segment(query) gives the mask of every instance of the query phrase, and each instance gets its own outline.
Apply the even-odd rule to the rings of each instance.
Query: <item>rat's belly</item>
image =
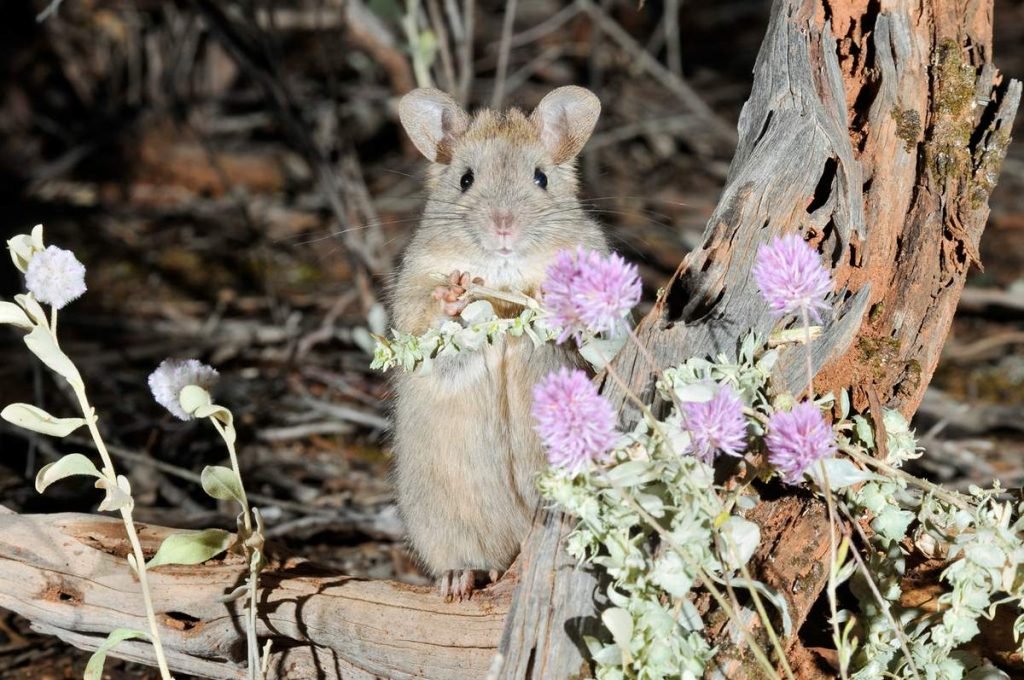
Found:
[[[535,349],[525,337],[524,342],[495,346],[446,366],[440,361],[432,374],[408,376],[397,384],[395,448],[398,500],[412,544],[427,566],[436,571],[458,568],[505,568],[514,557],[532,519],[537,497],[533,476],[543,467],[543,453],[530,416],[532,386],[545,374],[567,360],[565,352],[549,345]]]

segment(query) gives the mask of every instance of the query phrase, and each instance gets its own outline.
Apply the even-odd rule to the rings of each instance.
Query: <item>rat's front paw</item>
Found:
[[[471,283],[479,285],[483,284],[483,280],[479,277],[471,277],[469,273],[456,270],[449,274],[448,280],[444,285],[440,285],[435,288],[432,294],[433,298],[440,301],[443,312],[447,315],[453,317],[458,316],[468,304],[468,300],[462,299],[468,287]]]
[[[438,589],[442,598],[447,601],[470,599],[478,583],[496,582],[499,575],[495,569],[488,572],[470,569],[458,569],[444,572],[438,580]]]

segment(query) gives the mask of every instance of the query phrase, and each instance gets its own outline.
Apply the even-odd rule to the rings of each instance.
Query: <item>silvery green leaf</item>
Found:
[[[690,599],[685,598],[681,600],[680,621],[687,629],[694,631],[700,631],[704,629],[704,625],[699,611]]]
[[[633,621],[632,617],[628,611],[624,609],[616,607],[611,607],[602,612],[601,617],[602,621],[611,634],[616,644],[620,649],[628,654],[629,648],[633,633]]]
[[[857,436],[867,449],[874,449],[875,445],[873,428],[866,418],[860,415],[854,415],[853,420]]]
[[[242,489],[237,476],[232,469],[221,466],[206,466],[201,473],[201,483],[204,490],[211,497],[221,500],[235,500],[242,504],[243,498]]]
[[[684,402],[707,402],[714,398],[717,388],[713,383],[705,382],[701,382],[683,386],[677,387],[675,391],[679,401]]]
[[[232,602],[247,596],[249,589],[249,587],[246,583],[237,587],[229,593],[218,598],[218,601],[223,603]]]
[[[14,265],[24,274],[27,270],[29,262],[34,254],[35,250],[31,236],[24,234],[20,234],[8,240],[7,245]]]
[[[101,680],[106,657],[110,650],[124,640],[148,638],[147,634],[139,631],[123,628],[119,628],[110,632],[106,639],[90,657],[84,672],[83,680]]]
[[[760,499],[757,495],[749,493],[745,493],[735,497],[736,509],[743,511],[749,511],[755,508]]]
[[[855,560],[851,560],[844,563],[836,573],[836,582],[837,586],[846,582],[857,570],[858,564]]]
[[[386,334],[388,327],[388,316],[385,306],[379,302],[375,302],[371,307],[367,316],[367,323],[370,333],[382,336]]]
[[[184,411],[197,417],[206,417],[196,415],[197,408],[212,405],[212,398],[209,392],[199,385],[186,385],[178,395],[178,399]]]
[[[31,244],[34,249],[40,251],[45,250],[45,246],[43,238],[43,224],[38,224],[33,227],[31,234]]]
[[[757,524],[737,516],[730,516],[719,527],[720,540],[719,552],[727,561],[730,567],[737,569],[746,564],[755,552],[760,542],[760,530]]]
[[[380,366],[376,365],[378,360],[377,355],[378,342],[373,334],[363,327],[354,327],[352,331],[351,339],[354,344],[367,354],[374,356],[374,364],[371,364],[371,368],[379,368]]]
[[[675,550],[667,550],[654,561],[654,567],[650,573],[650,580],[675,598],[681,598],[686,596],[693,586],[693,577],[690,573],[684,560]]]
[[[13,325],[26,330],[31,330],[34,325],[22,308],[15,304],[4,301],[0,301],[0,325],[5,324]]]
[[[840,416],[842,420],[848,419],[851,406],[850,402],[849,391],[843,388],[840,392]]]
[[[598,664],[612,666],[620,665],[622,662],[622,656],[621,651],[615,644],[606,644],[591,636],[584,636],[583,638],[591,658]]]
[[[14,297],[15,301],[19,304],[29,317],[36,325],[47,326],[48,322],[47,314],[37,300],[30,294],[19,294]]]
[[[780,355],[777,350],[769,350],[759,359],[756,366],[757,370],[761,372],[765,375],[769,375],[777,362]]]
[[[655,518],[659,518],[663,516],[665,511],[665,506],[663,501],[658,495],[649,493],[641,493],[639,492],[635,494],[635,499],[640,506],[650,515]]]
[[[62,438],[68,435],[78,428],[86,424],[85,418],[58,418],[51,415],[42,409],[28,404],[16,403],[8,406],[0,412],[0,417],[14,425],[39,433]]]
[[[78,370],[67,356],[60,350],[48,329],[38,325],[30,333],[25,336],[24,341],[27,347],[45,364],[52,370],[62,376],[73,387],[80,388],[84,386]]]
[[[234,534],[221,529],[206,529],[206,530],[173,534],[164,539],[155,555],[147,564],[148,568],[169,564],[193,565],[202,563],[226,550],[234,539]]]
[[[469,327],[462,329],[457,333],[454,339],[459,348],[472,351],[477,350],[488,342],[488,333],[477,325]]]
[[[477,300],[468,304],[462,311],[460,315],[463,320],[466,324],[471,325],[484,322],[492,319],[496,317],[492,304],[486,300]]]
[[[227,408],[216,404],[207,404],[197,408],[192,414],[197,418],[207,418],[212,417],[221,423],[225,428],[225,430],[230,430],[232,443],[234,442],[233,415]]]
[[[117,475],[116,483],[112,483],[107,477],[101,477],[96,481],[95,487],[105,490],[105,495],[98,508],[99,511],[108,511],[121,510],[125,508],[130,510],[134,504],[131,495],[131,487],[127,478],[122,475]]]
[[[905,417],[898,411],[893,409],[883,408],[883,424],[887,432],[893,434],[906,432],[910,432],[909,424]]]
[[[732,587],[738,587],[750,590],[756,590],[762,597],[770,602],[779,612],[782,618],[784,635],[789,636],[792,629],[792,620],[788,611],[788,605],[785,598],[779,593],[762,582],[754,580],[749,581],[739,576],[738,578],[726,579]]]
[[[899,541],[906,536],[909,525],[915,518],[914,513],[902,510],[895,506],[890,506],[875,517],[870,524],[871,528],[878,534],[894,542]]]
[[[101,474],[90,459],[82,454],[74,453],[65,456],[54,462],[46,465],[40,469],[36,476],[35,487],[38,493],[43,493],[48,486],[57,481],[75,475],[86,475],[100,478]]]
[[[608,471],[605,476],[609,483],[615,486],[633,486],[650,481],[656,476],[650,461],[635,460],[626,462],[616,466]]]
[[[832,491],[837,491],[857,483],[883,480],[878,475],[868,470],[861,469],[848,458],[833,457],[825,459],[809,467],[806,473],[820,488],[824,488],[824,481],[821,477],[821,469],[820,465],[824,465],[828,478],[828,482]]]
[[[579,350],[580,355],[596,370],[601,370],[618,354],[628,337],[626,334],[618,334],[608,338],[596,336],[587,338]]]

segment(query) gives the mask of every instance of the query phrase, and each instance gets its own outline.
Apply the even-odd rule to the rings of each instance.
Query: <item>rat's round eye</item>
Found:
[[[471,169],[468,169],[462,176],[460,180],[460,187],[463,192],[467,191],[473,184],[474,180],[474,175]]]
[[[542,189],[546,189],[548,181],[546,174],[538,168],[535,171],[533,182]]]

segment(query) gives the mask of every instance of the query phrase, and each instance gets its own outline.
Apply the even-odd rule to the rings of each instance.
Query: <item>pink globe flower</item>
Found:
[[[599,394],[583,370],[563,368],[550,373],[534,387],[531,413],[536,423],[535,427],[546,449],[548,461],[554,466],[575,473],[584,469],[594,460],[604,455],[613,445],[617,435],[615,429],[615,413],[607,400]]]
[[[774,238],[770,243],[759,247],[753,272],[756,283],[771,309],[778,316],[799,312],[820,323],[820,312],[829,308],[823,299],[832,291],[833,285],[830,273],[822,264],[820,256],[797,233]]]
[[[683,405],[682,412],[684,428],[691,434],[691,443],[688,451],[704,462],[711,464],[719,452],[735,457],[741,457],[746,448],[747,425],[743,410],[743,403],[733,389],[726,384],[720,388],[711,400],[704,402],[688,402]]]
[[[579,342],[585,333],[614,333],[624,328],[624,319],[639,301],[642,289],[637,267],[616,254],[605,257],[594,251],[586,251],[580,246],[576,251],[564,250],[558,252],[546,273],[547,277],[542,286],[544,307],[550,312],[552,322],[563,329],[557,341],[561,343],[571,336]]]
[[[777,470],[784,481],[792,485],[799,484],[807,470],[816,463],[835,454],[836,448],[832,429],[825,421],[819,408],[811,402],[805,400],[788,412],[777,412],[770,417],[765,438],[768,449],[768,460]]]

